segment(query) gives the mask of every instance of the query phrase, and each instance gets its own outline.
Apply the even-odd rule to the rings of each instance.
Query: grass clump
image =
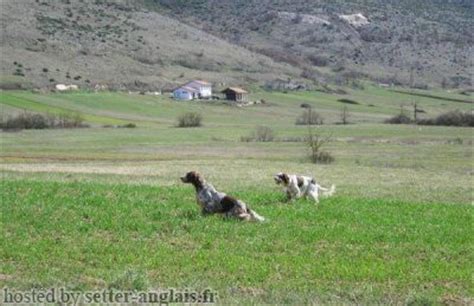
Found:
[[[199,113],[193,112],[189,112],[179,116],[177,120],[178,120],[177,125],[179,127],[198,127],[202,126],[202,117]]]
[[[142,291],[148,289],[148,280],[144,271],[137,271],[128,269],[121,275],[120,275],[108,285],[109,289],[126,290],[133,290]]]

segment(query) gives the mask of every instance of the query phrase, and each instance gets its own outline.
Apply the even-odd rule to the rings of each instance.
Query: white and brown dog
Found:
[[[222,214],[228,217],[235,217],[241,220],[250,221],[264,221],[265,219],[254,211],[247,207],[247,205],[243,202],[216,190],[211,184],[207,183],[201,175],[194,171],[188,172],[184,177],[180,177],[183,183],[189,183],[195,186],[197,203],[201,208],[203,215],[214,214]]]
[[[319,198],[320,194],[325,197],[328,197],[334,194],[335,190],[335,185],[333,185],[329,188],[325,188],[320,185],[316,182],[314,178],[306,176],[290,175],[281,172],[274,176],[275,181],[278,185],[282,185],[287,196],[288,200],[292,200],[297,199],[301,197],[306,197],[312,199],[317,203],[319,202]]]

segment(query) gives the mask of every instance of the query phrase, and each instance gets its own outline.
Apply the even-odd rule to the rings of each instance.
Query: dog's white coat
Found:
[[[320,185],[316,182],[314,178],[307,176],[287,175],[289,179],[287,185],[283,184],[284,186],[284,192],[289,196],[290,200],[297,199],[302,197],[306,197],[311,199],[318,203],[320,194],[325,197],[328,197],[334,194],[335,190],[335,185],[333,185],[329,188],[325,188]],[[283,173],[280,173],[275,176],[276,181],[281,180],[279,176],[283,175]],[[304,183],[298,187],[298,178]]]

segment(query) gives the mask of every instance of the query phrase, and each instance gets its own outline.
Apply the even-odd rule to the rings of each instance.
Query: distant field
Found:
[[[212,288],[219,291],[221,301],[231,303],[425,303],[454,301],[461,304],[472,300],[473,239],[472,216],[473,134],[471,128],[400,126],[381,124],[383,120],[400,112],[401,103],[408,112],[410,103],[416,102],[426,113],[421,116],[434,116],[446,110],[471,110],[472,104],[404,94],[370,86],[364,91],[349,90],[349,95],[341,96],[315,92],[283,93],[256,91],[251,99],[266,99],[267,105],[238,108],[219,103],[175,102],[165,96],[156,97],[118,93],[95,93],[39,94],[17,91],[0,91],[0,104],[3,119],[24,109],[36,112],[79,112],[92,127],[81,129],[32,130],[17,132],[0,132],[0,168],[2,172],[0,226],[5,234],[0,236],[0,286],[23,288],[61,286],[81,290],[96,288],[143,289],[170,287]],[[263,224],[247,224],[199,215],[192,188],[181,184],[177,177],[194,168],[203,173],[218,188],[237,195],[270,221]],[[303,200],[290,205],[282,203],[283,196],[271,176],[280,171],[313,175],[324,185],[337,184],[336,197],[325,200],[318,206]],[[324,116],[326,124],[317,128],[318,132],[333,138],[326,148],[337,159],[332,165],[309,164],[305,143],[299,140],[307,134],[307,128],[293,124],[303,110],[300,103],[308,103]],[[257,125],[267,125],[275,131],[275,141],[266,143],[241,142],[241,137],[251,134]],[[204,119],[204,127],[187,129],[175,127],[176,116],[188,111],[200,112]],[[338,125],[340,111],[345,105],[350,109],[352,125]],[[452,99],[471,99],[457,94],[432,91],[428,93]],[[107,124],[117,125],[134,122],[138,127],[133,129],[101,127]],[[344,104],[338,99],[352,99],[359,104]]]
[[[258,124],[265,124],[283,127],[294,127],[295,118],[303,111],[299,106],[303,103],[308,103],[318,112],[322,113],[326,123],[340,123],[340,114],[343,107],[347,107],[350,114],[350,121],[357,123],[363,122],[378,123],[389,117],[400,113],[401,107],[410,115],[415,102],[425,111],[420,117],[433,117],[444,111],[457,109],[464,110],[471,110],[473,104],[453,102],[452,100],[474,101],[471,97],[453,93],[423,92],[424,95],[431,95],[437,98],[410,95],[368,85],[366,90],[355,90],[347,89],[348,95],[337,95],[314,91],[310,92],[267,92],[259,90],[250,95],[251,100],[264,99],[268,104],[258,106],[239,108],[224,105],[220,102],[204,103],[174,101],[166,96],[146,96],[134,94],[103,92],[97,93],[82,92],[47,94],[40,94],[23,91],[0,91],[0,104],[19,109],[23,109],[38,112],[47,112],[58,113],[68,111],[77,112],[83,114],[85,120],[93,124],[119,124],[125,121],[131,121],[145,126],[173,124],[177,115],[184,111],[198,111],[206,115],[208,125],[231,125],[246,126]],[[348,104],[340,102],[341,99],[350,99],[358,104]],[[2,111],[2,117],[8,116],[10,109]]]

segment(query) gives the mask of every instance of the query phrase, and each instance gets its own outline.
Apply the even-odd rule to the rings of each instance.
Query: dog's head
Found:
[[[197,172],[195,171],[191,171],[187,173],[186,174],[186,175],[180,178],[183,183],[188,183],[192,184],[197,188],[203,185],[204,181],[203,177]]]
[[[286,186],[289,184],[289,176],[285,173],[280,172],[274,176],[274,181],[275,179],[276,184]]]

